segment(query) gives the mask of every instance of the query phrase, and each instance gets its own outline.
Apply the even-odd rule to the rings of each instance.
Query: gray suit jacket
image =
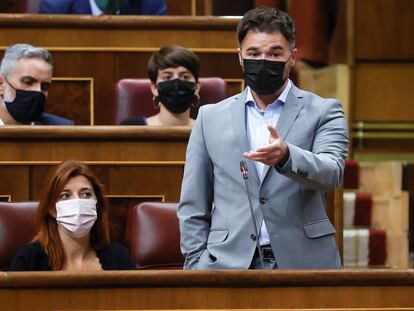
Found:
[[[279,135],[288,145],[291,157],[283,167],[270,167],[261,182],[253,162],[247,160],[250,176],[248,181],[258,230],[264,217],[278,267],[284,269],[327,268],[340,268],[341,264],[334,236],[335,230],[327,216],[325,208],[325,192],[333,190],[342,183],[344,162],[347,155],[348,135],[347,125],[341,105],[337,100],[325,99],[292,86],[276,126]],[[252,261],[256,245],[244,182],[240,170],[239,161],[246,160],[241,153],[250,150],[246,134],[245,107],[246,90],[217,104],[201,107],[187,147],[185,170],[178,213],[181,235],[181,249],[185,259],[184,269],[247,269]]]

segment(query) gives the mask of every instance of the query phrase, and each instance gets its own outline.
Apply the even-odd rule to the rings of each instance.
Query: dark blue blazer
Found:
[[[89,0],[42,0],[39,6],[39,13],[52,14],[92,14],[91,8]],[[167,12],[167,8],[166,4],[164,0],[129,0],[127,4],[123,5],[120,11],[120,15],[165,15]]]
[[[39,121],[34,122],[36,126],[37,125],[74,125],[74,121],[65,118],[50,114],[44,112],[39,120]]]

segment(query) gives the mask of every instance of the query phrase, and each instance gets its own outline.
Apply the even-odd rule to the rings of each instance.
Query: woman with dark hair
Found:
[[[158,113],[148,118],[142,117],[129,118],[120,123],[124,125],[162,125],[166,126],[183,125],[193,125],[194,121],[190,116],[190,107],[199,103],[199,96],[200,84],[198,83],[200,66],[198,58],[194,53],[180,46],[174,45],[161,48],[159,51],[154,53],[149,60],[147,69],[148,75],[151,81],[151,91],[153,95],[154,106],[161,111]]]
[[[17,252],[9,268],[12,271],[43,271],[52,270],[56,271],[103,270],[118,270],[135,269],[136,267],[127,249],[118,243],[110,243],[106,201],[103,193],[101,184],[88,166],[82,163],[70,160],[63,162],[57,166],[50,176],[46,187],[40,199],[37,214],[38,231],[31,243],[24,246]]]

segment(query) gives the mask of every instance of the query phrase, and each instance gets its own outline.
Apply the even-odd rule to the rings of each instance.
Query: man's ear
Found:
[[[4,76],[0,74],[0,96],[3,97],[4,95],[5,84],[6,82],[4,77],[2,77]]]
[[[151,82],[150,86],[152,94],[154,95],[152,96],[158,96],[159,94],[158,95],[158,90],[156,84],[152,82]]]
[[[197,82],[196,85],[196,89],[195,94],[199,94],[201,87],[201,86],[200,82]]]
[[[240,65],[243,69],[243,62],[242,53],[240,48],[237,49],[239,60]]]
[[[298,52],[297,48],[294,48],[292,51],[291,62],[292,60],[292,66],[294,66],[297,60],[297,50]]]

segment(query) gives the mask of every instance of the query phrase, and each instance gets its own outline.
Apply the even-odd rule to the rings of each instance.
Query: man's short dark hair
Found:
[[[155,84],[157,79],[158,74],[158,70],[169,68],[176,68],[180,66],[184,67],[190,71],[194,76],[197,82],[199,78],[200,63],[198,58],[195,53],[183,47],[175,45],[171,45],[173,46],[162,47],[159,51],[154,53],[151,57],[148,63],[147,70],[148,75],[150,79]]]
[[[263,6],[247,11],[239,23],[237,28],[237,32],[239,47],[242,43],[249,30],[257,30],[258,32],[271,33],[278,31],[286,38],[292,49],[295,45],[296,35],[295,24],[291,17],[286,13],[278,9]]]

